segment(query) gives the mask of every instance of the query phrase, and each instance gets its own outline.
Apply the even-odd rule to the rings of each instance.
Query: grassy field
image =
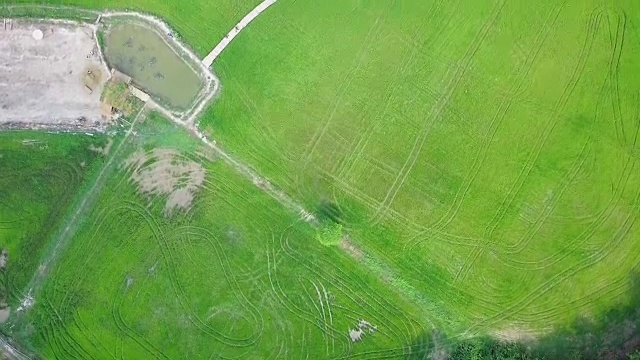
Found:
[[[134,10],[152,14],[158,16],[169,23],[172,28],[176,30],[180,37],[188,43],[196,53],[203,57],[210,51],[241,18],[260,2],[259,0],[217,0],[213,1],[203,0],[170,1],[160,0],[140,0],[136,1],[126,0],[43,0],[36,1],[30,0],[9,0],[0,4],[0,12],[4,5],[8,6],[40,4],[56,7],[65,6],[97,10]],[[68,16],[62,11],[53,11],[37,6],[29,6],[28,14],[36,14],[40,16],[50,16],[57,14],[63,17]],[[13,12],[20,15],[24,14],[24,10],[16,7]],[[68,12],[73,17],[79,17],[72,11]],[[40,15],[44,11],[44,15]]]
[[[261,16],[232,43],[213,66],[223,84],[222,94],[200,125],[221,144],[312,209],[335,208],[347,232],[368,256],[364,267],[385,278],[392,277],[391,286],[431,313],[434,324],[458,334],[488,333],[511,337],[563,325],[580,315],[591,318],[628,300],[629,276],[640,258],[639,227],[640,200],[639,143],[640,112],[639,3],[575,0],[528,3],[505,1],[343,1],[281,0]]]
[[[382,282],[335,246],[323,246],[316,238],[315,230],[299,220],[267,195],[200,146],[178,128],[155,115],[136,126],[136,135],[129,138],[118,154],[119,169],[107,178],[100,196],[76,232],[75,236],[37,295],[35,308],[25,315],[12,319],[14,334],[24,344],[45,358],[205,358],[222,354],[227,358],[257,359],[278,358],[336,358],[350,356],[402,356],[429,327],[419,319],[420,310],[386,288]],[[183,163],[199,164],[207,174],[189,210],[166,211],[167,196],[138,193],[134,174],[168,163],[172,166]],[[141,168],[124,166],[133,154],[164,152],[175,151],[173,158],[140,162]],[[356,329],[361,319],[369,322],[375,329],[367,327],[362,342],[351,343],[349,329]]]
[[[453,340],[484,334],[503,339],[538,337],[561,351],[577,344],[573,337],[580,327],[586,343],[596,333],[623,339],[602,326],[612,316],[621,330],[640,326],[637,263],[640,258],[640,163],[640,58],[640,2],[593,0],[544,1],[533,4],[509,1],[346,1],[280,0],[242,32],[213,65],[223,84],[220,96],[200,122],[202,129],[225,148],[319,215],[323,222],[320,231],[303,222],[183,132],[157,116],[148,117],[110,158],[109,172],[91,188],[96,204],[59,210],[72,217],[73,228],[37,293],[35,308],[9,320],[10,335],[44,358],[202,358],[221,354],[229,358],[394,358],[422,356]],[[258,1],[176,2],[138,1],[93,2],[78,0],[62,4],[114,9],[132,7],[164,18],[202,56]],[[363,341],[351,342],[361,329]],[[584,319],[590,325],[578,326],[575,319]],[[36,261],[24,267],[33,274]]]
[[[7,292],[9,304],[13,306],[26,294],[26,287],[39,265],[57,228],[63,226],[66,215],[70,208],[77,199],[76,195],[83,183],[101,164],[101,155],[89,149],[90,146],[100,146],[104,139],[100,137],[90,137],[85,135],[55,134],[26,132],[0,132],[0,202],[0,247],[8,251],[8,261],[6,269],[2,273],[2,283]]]

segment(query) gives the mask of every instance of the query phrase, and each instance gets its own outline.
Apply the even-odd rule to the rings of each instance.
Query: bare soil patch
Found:
[[[370,335],[377,331],[377,326],[373,325],[367,321],[361,318],[355,328],[349,330],[349,336],[352,342],[357,342],[362,341],[365,335]]]
[[[364,255],[363,251],[353,244],[347,236],[344,236],[338,246],[341,249],[351,256],[357,260],[362,260],[364,259]]]
[[[69,24],[57,22],[31,22],[16,20],[4,20],[0,25],[0,126],[7,127],[41,126],[54,127],[94,128],[103,126],[107,119],[102,119],[100,97],[103,86],[109,74],[101,59],[91,25]]]
[[[112,147],[113,143],[113,138],[108,138],[108,140],[104,147],[99,147],[92,145],[88,146],[90,150],[106,156],[108,155]]]
[[[171,215],[175,209],[188,210],[191,206],[194,196],[205,180],[205,171],[201,164],[183,157],[174,149],[155,149],[150,152],[139,151],[131,155],[125,162],[125,166],[131,173],[130,178],[136,185],[139,193],[149,196],[156,196],[165,195],[167,198],[164,210],[166,216]]]
[[[10,308],[6,307],[8,308],[0,309],[0,324],[3,323],[4,323],[9,319],[10,315]]]
[[[494,337],[500,340],[512,342],[528,342],[532,341],[536,339],[536,333],[520,328],[516,327],[512,327],[497,331],[494,333]]]

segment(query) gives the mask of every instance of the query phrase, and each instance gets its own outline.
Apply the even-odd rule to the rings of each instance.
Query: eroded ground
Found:
[[[101,61],[92,29],[88,26],[41,22],[31,23],[13,20],[1,20],[0,25],[0,126],[17,127],[31,126],[91,128],[104,125],[105,120],[101,117],[101,106],[100,97],[103,85],[107,77],[107,70]],[[36,30],[42,31],[43,39],[37,40],[33,35]]]

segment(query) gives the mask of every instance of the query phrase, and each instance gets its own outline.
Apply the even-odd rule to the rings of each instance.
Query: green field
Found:
[[[422,305],[432,304],[432,322],[455,333],[535,333],[566,324],[577,316],[592,318],[628,300],[629,278],[639,259],[640,184],[638,131],[640,124],[640,62],[639,3],[578,0],[563,2],[464,1],[460,2],[424,1],[321,2],[309,1],[280,1],[237,38],[213,66],[224,85],[221,96],[201,122],[211,136],[313,210],[328,202],[338,206],[345,229],[371,258],[370,268],[383,264],[399,279],[398,290]]]
[[[640,3],[631,1],[581,0],[522,2],[499,0],[424,1],[410,0],[280,0],[240,33],[212,66],[222,83],[221,92],[199,122],[205,134],[318,216],[318,224],[306,222],[223,159],[172,123],[146,111],[134,120],[133,131],[116,135],[114,148],[104,160],[87,149],[92,138],[66,135],[0,134],[0,167],[11,170],[0,175],[0,232],[22,267],[13,280],[14,302],[35,284],[33,308],[13,315],[0,329],[26,350],[44,358],[225,358],[246,359],[447,358],[464,359],[513,358],[508,352],[558,358],[616,358],[639,348],[640,172]],[[45,3],[115,9],[131,8],[161,16],[198,55],[204,56],[258,1],[76,1],[46,1]],[[55,151],[43,152],[18,142],[19,136],[44,137]],[[36,14],[34,8],[5,8],[2,13]],[[530,348],[496,343],[503,340],[522,340]],[[55,14],[77,17],[79,13],[60,7]],[[42,258],[49,260],[46,272],[36,269]],[[84,161],[86,170],[69,171]],[[32,230],[24,221],[42,224]]]
[[[136,127],[137,136],[129,138],[118,154],[119,167],[105,181],[102,193],[78,230],[72,242],[50,274],[36,300],[36,306],[28,315],[13,320],[23,331],[15,335],[44,358],[204,358],[215,354],[246,359],[262,359],[283,356],[294,358],[310,355],[315,358],[374,355],[402,355],[425,328],[416,315],[421,311],[385,288],[381,281],[364,269],[354,267],[350,258],[335,247],[323,247],[315,238],[314,230],[298,220],[268,196],[196,144],[180,129],[153,115]],[[189,211],[175,211],[169,216],[164,210],[167,196],[140,195],[131,179],[133,170],[123,165],[130,156],[141,149],[145,152],[173,149],[177,155],[170,160],[145,161],[138,173],[159,163],[193,162],[204,166],[206,178]],[[379,328],[356,345],[347,340],[347,333],[362,319]]]
[[[56,135],[34,132],[0,132],[0,203],[0,247],[8,251],[8,260],[6,268],[1,272],[3,288],[2,299],[6,299],[11,307],[28,293],[25,288],[38,268],[49,247],[49,242],[58,228],[64,225],[67,213],[74,202],[78,201],[77,194],[83,184],[100,165],[102,156],[91,150],[89,146],[101,146],[104,141],[101,137],[91,137],[83,135],[60,134]]]

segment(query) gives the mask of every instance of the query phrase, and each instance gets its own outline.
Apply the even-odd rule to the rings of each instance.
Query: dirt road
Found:
[[[251,11],[242,19],[238,22],[234,28],[226,35],[202,61],[205,66],[210,67],[213,62],[217,57],[230,43],[237,35],[244,28],[259,15],[269,7],[274,4],[278,0],[265,0],[257,6]]]

